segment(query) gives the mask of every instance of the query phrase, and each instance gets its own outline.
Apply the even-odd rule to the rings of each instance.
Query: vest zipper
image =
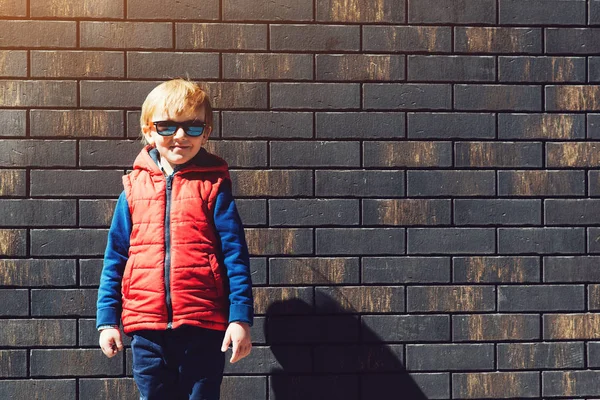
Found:
[[[165,221],[164,227],[165,231],[165,255],[164,264],[165,296],[167,311],[167,329],[172,329],[173,312],[172,310],[170,286],[170,269],[171,267],[170,262],[171,258],[170,251],[171,240],[170,235],[170,219],[171,195],[173,176],[174,175],[166,176],[166,198]]]

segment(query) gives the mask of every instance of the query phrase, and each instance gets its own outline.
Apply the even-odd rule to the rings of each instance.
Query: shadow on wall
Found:
[[[403,344],[384,344],[373,331],[361,324],[358,316],[350,313],[330,298],[320,298],[318,310],[299,299],[275,302],[268,307],[265,322],[265,330],[267,343],[281,368],[272,369],[270,373],[270,399],[281,400],[338,400],[405,399],[418,400],[427,398],[407,372],[403,364]]]

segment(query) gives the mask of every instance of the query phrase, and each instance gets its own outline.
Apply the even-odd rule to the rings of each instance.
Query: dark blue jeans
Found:
[[[188,326],[184,326],[173,330],[154,331],[148,330],[132,332],[133,339],[131,345],[133,356],[133,376],[140,393],[142,400],[182,399],[205,400],[218,400],[225,362],[225,354],[220,351],[225,332]]]

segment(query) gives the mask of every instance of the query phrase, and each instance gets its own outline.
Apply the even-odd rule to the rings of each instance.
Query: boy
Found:
[[[251,349],[250,330],[253,320],[253,304],[248,252],[241,222],[231,192],[231,183],[226,162],[202,149],[212,131],[212,108],[208,97],[197,84],[179,78],[160,84],[150,92],[143,104],[140,120],[145,147],[136,158],[133,171],[123,177],[124,190],[119,197],[109,232],[97,302],[97,327],[100,331],[100,346],[107,357],[114,357],[123,347],[118,325],[121,318],[124,332],[132,337],[133,369],[134,379],[143,399],[218,399],[225,361],[224,351],[233,344],[232,363],[248,355]]]

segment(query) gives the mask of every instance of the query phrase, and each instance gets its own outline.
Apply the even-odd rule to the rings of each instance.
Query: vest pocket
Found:
[[[208,256],[211,271],[214,281],[218,296],[221,297],[223,294],[223,287],[222,278],[219,270],[219,266],[216,255],[210,252]]]

